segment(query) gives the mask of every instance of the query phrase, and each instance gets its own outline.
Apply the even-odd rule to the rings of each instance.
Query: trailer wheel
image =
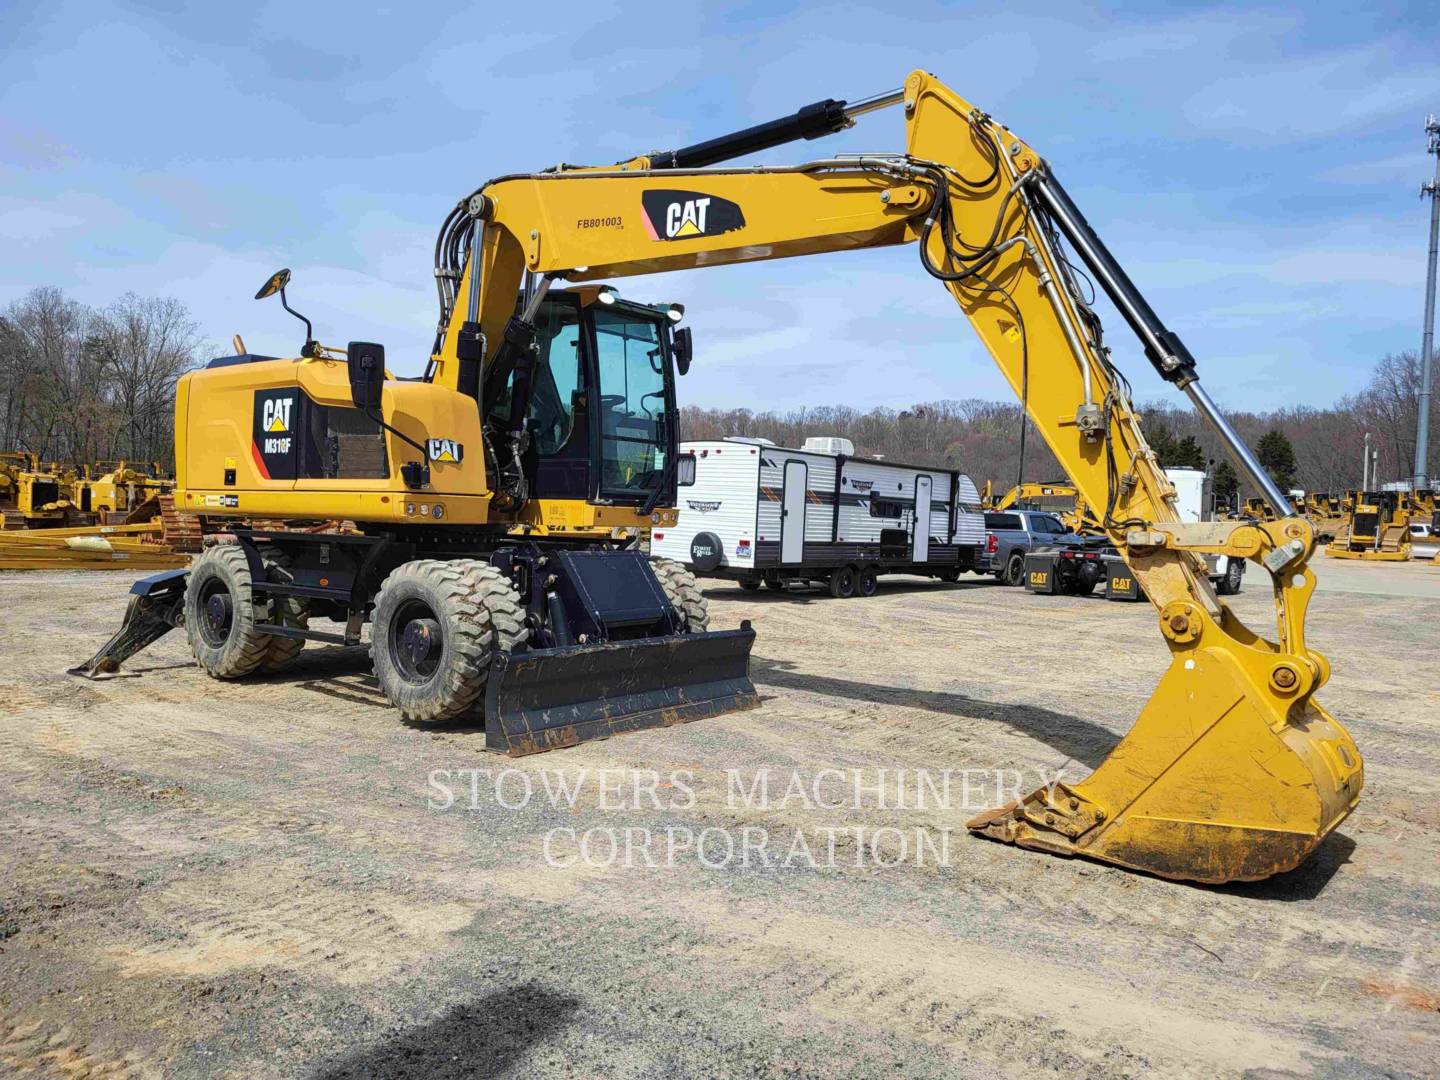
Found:
[[[685,631],[689,633],[700,633],[708,630],[708,604],[693,574],[678,562],[660,558],[650,558],[651,568],[667,597],[680,613],[685,624]]]
[[[762,585],[762,581],[754,579],[741,579],[738,584],[742,590],[748,592],[758,591]]]
[[[1217,584],[1216,591],[1218,595],[1235,595],[1240,592],[1245,567],[1243,561],[1227,556],[1227,564],[1225,573]]]
[[[878,575],[873,567],[865,567],[860,572],[856,580],[856,593],[865,599],[873,596],[878,592]]]
[[[831,596],[835,598],[850,598],[854,596],[856,591],[856,575],[854,569],[849,566],[843,566],[835,569],[829,577],[829,591]]]
[[[952,570],[947,570],[937,573],[935,576],[937,580],[947,583],[954,583],[958,582],[960,575],[960,570],[956,569]]]
[[[237,678],[254,672],[266,661],[273,638],[254,629],[257,620],[249,565],[244,552],[236,543],[225,543],[209,547],[195,561],[188,576],[184,605],[187,636],[197,664],[210,676],[220,678]]]
[[[278,673],[291,667],[299,656],[306,643],[304,638],[292,638],[270,634],[266,657],[259,669],[263,673]],[[302,598],[270,596],[270,623],[305,630],[308,626],[309,606]],[[289,558],[282,549],[271,544],[259,548],[269,582],[282,583],[293,581]]]
[[[1016,551],[1010,558],[1001,576],[1002,583],[1012,586],[1018,586],[1022,584],[1024,579],[1024,554]]]
[[[387,698],[407,721],[428,723],[449,720],[471,709],[483,693],[493,652],[512,649],[525,635],[522,609],[507,579],[489,565],[462,560],[417,560],[399,566],[386,577],[377,595],[372,620],[372,656],[375,674]]]

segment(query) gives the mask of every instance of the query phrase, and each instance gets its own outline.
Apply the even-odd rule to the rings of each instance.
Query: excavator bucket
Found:
[[[1133,728],[1090,777],[1076,783],[1055,783],[969,821],[968,828],[983,836],[1057,854],[1089,857],[1170,878],[1213,883],[1264,878],[1297,867],[1356,805],[1363,785],[1363,766],[1357,748],[1345,730],[1315,702],[1303,699],[1304,686],[1288,674],[1261,676],[1278,684],[1268,687],[1257,680],[1257,672],[1288,672],[1262,642],[1240,654],[1204,642],[1225,632],[1210,622],[1197,641],[1172,645],[1173,663]],[[1273,706],[1290,689],[1296,699],[1286,709]]]
[[[676,635],[499,654],[493,660],[487,683],[485,706],[487,748],[514,756],[533,754],[640,729],[670,726],[755,707],[760,703],[747,669],[755,635],[747,620],[738,630]]]

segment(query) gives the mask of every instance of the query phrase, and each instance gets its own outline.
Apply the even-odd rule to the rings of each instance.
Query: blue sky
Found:
[[[1040,151],[1163,317],[1188,340],[1210,392],[1233,408],[1325,403],[1363,385],[1375,357],[1419,345],[1428,208],[1416,195],[1433,162],[1424,155],[1423,116],[1440,110],[1440,26],[1433,3],[1293,6],[1045,3],[911,4],[690,4],[398,5],[126,3],[7,0],[0,24],[0,307],[41,283],[101,305],[127,290],[181,297],[219,353],[238,330],[253,350],[294,354],[300,328],[275,305],[249,299],[272,268],[293,267],[292,302],[314,319],[321,341],[384,341],[392,367],[409,374],[422,368],[436,319],[430,257],[438,224],[454,201],[489,177],[563,161],[592,164],[696,141],[830,97],[854,99],[897,86],[913,67],[929,69],[1015,130]],[[642,300],[684,300],[699,356],[681,391],[687,403],[765,409],[841,403],[864,408],[960,397],[1008,398],[1008,391],[948,295],[920,271],[912,247],[626,280],[623,291]],[[764,159],[789,162],[845,150],[900,150],[903,120],[889,110],[832,139],[771,150]],[[1115,317],[1109,337],[1143,400],[1164,393]]]

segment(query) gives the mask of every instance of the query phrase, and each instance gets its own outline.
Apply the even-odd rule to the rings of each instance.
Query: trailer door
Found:
[[[918,475],[915,481],[915,501],[912,540],[912,561],[916,563],[928,562],[928,550],[931,509],[932,477],[928,475]]]
[[[800,564],[803,560],[807,496],[808,470],[805,462],[797,460],[788,460],[785,465],[783,475],[780,563],[785,564]]]

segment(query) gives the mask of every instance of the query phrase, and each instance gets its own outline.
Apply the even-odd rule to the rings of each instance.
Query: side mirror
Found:
[[[256,300],[265,299],[282,291],[288,284],[291,278],[291,271],[286,268],[278,271],[272,275],[255,295]]]
[[[687,374],[693,360],[693,344],[691,328],[685,327],[674,331],[672,337],[672,349],[678,373],[683,376]]]
[[[384,345],[365,342],[350,342],[347,348],[347,364],[353,404],[359,409],[369,412],[380,408],[385,370]]]

